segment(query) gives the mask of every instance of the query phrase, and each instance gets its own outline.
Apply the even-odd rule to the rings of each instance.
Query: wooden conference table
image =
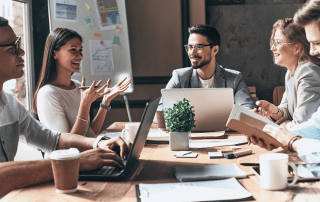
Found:
[[[247,172],[248,177],[243,179],[237,179],[252,195],[255,201],[264,201],[268,202],[283,201],[320,201],[320,181],[310,182],[300,182],[293,186],[282,191],[267,191],[260,188],[259,179],[251,170],[250,167],[242,166],[239,163],[259,163],[259,154],[267,153],[271,153],[254,145],[240,145],[241,149],[253,149],[253,154],[233,159],[208,159],[208,152],[215,151],[217,148],[191,149],[199,154],[197,158],[176,158],[172,155],[173,151],[170,150],[168,144],[146,144],[143,150],[139,160],[131,171],[128,177],[121,181],[113,182],[103,182],[79,181],[77,193],[71,194],[60,194],[56,193],[53,181],[43,184],[12,191],[0,200],[0,202],[8,201],[12,202],[19,201],[27,202],[58,201],[113,201],[136,201],[135,185],[142,183],[154,183],[177,182],[173,174],[173,167],[180,166],[188,166],[214,164],[219,164],[236,163],[243,171]],[[219,141],[231,141],[245,140],[245,136],[235,132],[228,132],[226,139],[219,139]],[[116,122],[107,128],[106,132],[120,132],[124,127],[124,123]],[[301,162],[296,153],[288,153],[291,161],[295,163]],[[282,149],[278,149],[271,152],[284,152]],[[151,128],[158,128],[155,123]],[[206,139],[209,141],[218,141],[213,139]],[[203,139],[193,141],[204,141]],[[219,148],[229,148],[227,146]]]

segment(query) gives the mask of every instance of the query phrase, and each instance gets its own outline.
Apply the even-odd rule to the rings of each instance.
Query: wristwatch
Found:
[[[111,105],[107,106],[101,103],[100,102],[100,107],[101,107],[108,110],[109,112],[111,109]]]

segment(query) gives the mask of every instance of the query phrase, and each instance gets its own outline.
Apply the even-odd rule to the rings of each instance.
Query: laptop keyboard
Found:
[[[105,166],[101,167],[101,168],[90,171],[80,171],[79,174],[82,175],[105,175],[107,176],[112,174],[115,169],[115,167],[111,166]]]
[[[82,175],[101,175],[108,176],[112,174],[115,170],[118,172],[120,172],[122,171],[117,168],[117,170],[116,167],[110,166],[103,166],[103,167],[90,171],[80,171],[79,174]],[[123,160],[124,165],[126,165],[127,160]]]
[[[97,173],[97,174],[108,175],[112,174],[113,170],[114,172],[115,167],[109,166],[103,166]]]

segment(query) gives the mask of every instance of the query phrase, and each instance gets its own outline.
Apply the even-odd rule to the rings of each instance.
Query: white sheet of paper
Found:
[[[176,152],[171,155],[176,155],[174,156],[178,155],[179,156],[188,154],[193,152],[191,151],[178,151],[180,152]]]
[[[229,178],[229,179],[209,181],[191,182],[170,183],[152,184],[141,184],[139,185],[141,201],[143,202],[166,201],[197,201],[230,200],[241,199],[249,197],[253,195],[245,189],[235,178]]]
[[[198,153],[188,153],[190,154],[180,155],[176,155],[176,158],[196,158],[198,155]]]
[[[110,40],[103,40],[103,44],[99,44],[99,40],[89,40],[90,46],[90,57],[91,71],[91,75],[113,75],[114,73],[114,62],[113,58],[112,41]]]
[[[157,130],[151,129],[150,130],[148,134],[148,137],[169,137],[169,133],[167,133],[161,130]]]
[[[205,148],[212,147],[223,146],[234,145],[243,143],[247,143],[247,141],[212,141],[210,142],[189,142],[189,147],[192,148]]]
[[[55,15],[55,20],[69,21],[72,22],[78,22],[78,1],[76,0],[55,0],[55,11],[54,9]]]

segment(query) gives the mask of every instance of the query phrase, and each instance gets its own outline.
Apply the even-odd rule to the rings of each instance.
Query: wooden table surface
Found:
[[[240,145],[241,149],[253,149],[253,154],[233,159],[208,159],[208,152],[216,151],[217,148],[193,149],[190,150],[199,154],[197,158],[176,158],[171,154],[175,151],[171,151],[168,144],[146,144],[143,150],[139,160],[126,178],[120,181],[114,182],[103,182],[79,181],[77,193],[71,194],[60,194],[56,193],[53,181],[43,184],[12,191],[0,200],[1,202],[8,201],[12,202],[19,201],[28,202],[57,201],[61,202],[68,201],[136,201],[135,186],[140,183],[154,183],[177,182],[173,174],[173,168],[177,166],[189,166],[202,165],[219,164],[236,163],[243,171],[247,172],[249,177],[237,180],[253,195],[254,201],[276,202],[277,201],[320,201],[320,185],[319,181],[309,182],[298,182],[297,184],[282,191],[268,191],[260,188],[259,179],[251,170],[250,167],[242,166],[239,163],[259,163],[259,155],[265,153],[271,153],[254,145]],[[245,136],[235,132],[228,132],[226,139],[219,139],[219,141],[238,140],[245,140]],[[124,128],[124,123],[117,122],[108,127],[107,132],[117,132]],[[271,152],[276,152],[287,153],[290,157],[290,161],[297,163],[301,162],[296,153],[283,152],[280,148]],[[213,139],[207,139],[207,141],[218,141]],[[217,149],[228,148],[228,146],[224,146]],[[151,127],[156,128],[155,124]]]

